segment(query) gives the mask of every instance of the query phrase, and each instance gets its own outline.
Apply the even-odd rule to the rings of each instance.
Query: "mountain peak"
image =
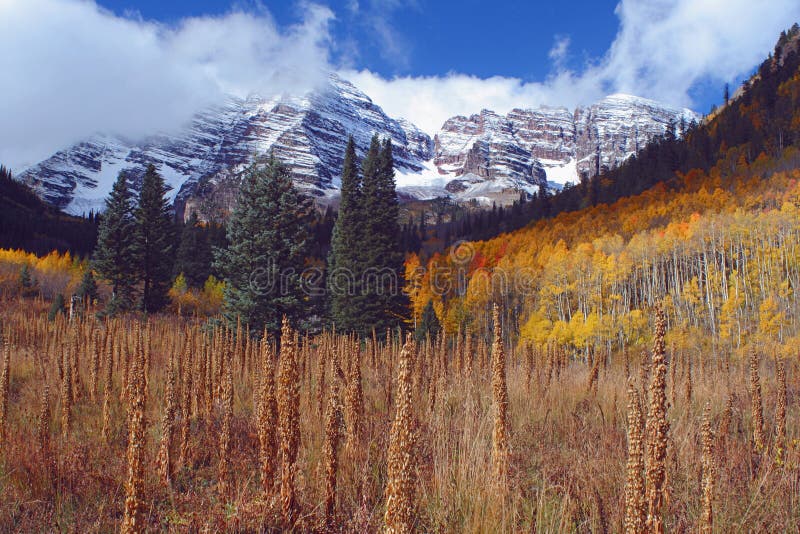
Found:
[[[610,95],[591,106],[571,111],[563,107],[541,106],[535,109],[514,108],[506,116],[488,108],[472,115],[451,117],[433,139],[407,120],[389,118],[369,96],[334,72],[320,88],[300,94],[250,95],[246,98],[231,97],[196,114],[187,126],[177,133],[157,133],[139,141],[108,134],[97,135],[59,152],[21,173],[20,178],[29,184],[47,201],[73,214],[100,210],[118,172],[128,172],[136,185],[148,163],[153,163],[164,177],[177,210],[230,210],[235,202],[242,170],[271,152],[290,166],[297,187],[324,204],[337,195],[345,144],[349,135],[354,137],[359,155],[365,153],[374,134],[392,139],[400,194],[406,197],[423,198],[445,195],[456,199],[503,203],[517,198],[520,190],[532,193],[543,187],[556,187],[619,165],[657,135],[663,134],[668,123],[693,114],[688,110],[674,109],[651,100],[620,93]]]
[[[516,198],[519,190],[533,192],[543,187],[559,187],[568,182],[578,183],[581,175],[591,176],[617,166],[646,145],[653,137],[663,134],[671,121],[679,122],[682,117],[688,122],[698,117],[693,112],[669,107],[652,100],[617,92],[586,108],[579,108],[572,112],[566,108],[545,106],[533,109],[516,108],[503,116],[491,110],[482,110],[480,114],[467,117],[459,116],[449,119],[435,137],[434,163],[439,175],[439,182],[457,198],[469,199],[477,178],[495,182],[501,194],[490,197],[486,201]],[[485,197],[486,187],[481,187],[481,200]],[[418,192],[417,183],[408,187]]]
[[[365,94],[349,82],[332,73],[324,86],[301,95],[280,94],[267,97],[252,93],[246,98],[229,97],[220,105],[212,106],[196,114],[183,130],[175,134],[156,134],[142,140],[130,140],[111,135],[97,135],[57,153],[22,173],[19,178],[33,186],[45,200],[71,213],[79,213],[102,209],[112,183],[120,171],[129,172],[135,184],[149,162],[155,165],[171,189],[171,198],[180,209],[187,202],[199,204],[201,199],[193,199],[198,191],[217,198],[226,210],[234,204],[240,173],[253,159],[272,152],[292,169],[296,185],[311,196],[325,200],[337,191],[345,145],[349,134],[354,136],[359,154],[367,151],[372,134],[392,138],[396,166],[405,172],[420,172],[423,162],[431,157],[432,142],[428,136],[406,121],[402,123],[389,117]],[[224,193],[215,196],[218,189]]]

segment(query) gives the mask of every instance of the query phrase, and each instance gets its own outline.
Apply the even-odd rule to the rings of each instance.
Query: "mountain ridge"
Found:
[[[359,154],[366,153],[372,134],[391,138],[394,146],[398,191],[400,198],[421,199],[448,196],[455,200],[508,203],[524,191],[532,194],[542,187],[560,187],[567,181],[576,181],[581,172],[597,173],[603,164],[614,167],[656,136],[663,134],[668,120],[679,116],[697,118],[690,110],[677,110],[633,95],[612,95],[591,106],[570,112],[567,108],[546,106],[535,109],[516,108],[504,116],[487,109],[470,116],[450,117],[432,138],[407,120],[391,118],[361,90],[333,73],[325,86],[301,95],[230,97],[197,113],[186,127],[176,133],[158,133],[138,141],[101,133],[64,149],[16,175],[49,203],[73,214],[99,211],[115,177],[122,169],[129,173],[136,187],[148,163],[154,163],[164,177],[178,212],[185,215],[187,208],[209,218],[212,212],[225,215],[234,205],[242,169],[272,152],[290,166],[296,185],[322,205],[335,202],[346,137],[353,133]],[[599,152],[595,169],[578,159]],[[642,123],[643,133],[627,131],[625,122]],[[600,104],[617,98],[616,117],[612,106]],[[634,140],[633,150],[625,143]]]

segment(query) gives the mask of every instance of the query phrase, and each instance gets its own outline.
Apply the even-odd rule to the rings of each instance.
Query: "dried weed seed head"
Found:
[[[711,534],[713,530],[713,502],[715,487],[714,443],[714,434],[711,428],[711,411],[710,404],[706,404],[703,421],[701,429],[703,446],[702,465],[702,477],[703,503],[700,531],[704,534]]]
[[[400,354],[397,388],[396,411],[391,430],[387,464],[386,510],[384,517],[385,533],[408,533],[413,532],[416,509],[416,450],[417,430],[412,400],[413,392],[413,379],[412,375],[414,347],[409,334]]]
[[[639,393],[632,380],[628,381],[628,446],[627,477],[625,489],[625,533],[630,534],[639,534],[645,532],[646,512],[644,465],[644,429],[642,407]]]
[[[751,350],[749,359],[750,371],[751,407],[751,413],[753,424],[753,433],[754,445],[757,451],[761,452],[765,449],[766,443],[764,426],[762,396],[759,369],[759,358],[755,350]]]
[[[664,529],[662,514],[665,499],[666,465],[668,435],[670,426],[667,420],[666,378],[667,372],[666,365],[664,340],[665,334],[665,318],[662,310],[659,306],[656,310],[656,328],[652,360],[652,376],[649,390],[650,404],[646,425],[647,447],[647,501],[648,505],[647,528],[648,532],[662,533]]]
[[[781,453],[785,447],[786,435],[786,421],[787,399],[787,392],[785,363],[783,359],[779,358],[776,363],[777,396],[776,411],[776,446]]]
[[[296,468],[296,461],[300,443],[299,408],[299,373],[297,363],[295,336],[285,316],[282,323],[278,384],[278,403],[280,446],[282,460],[281,483],[281,501],[283,518],[291,526],[296,518],[298,506],[295,493],[294,480]]]
[[[492,384],[494,407],[494,420],[492,448],[493,465],[498,482],[502,485],[506,485],[509,473],[509,445],[508,432],[509,428],[508,415],[508,395],[505,365],[506,361],[500,324],[499,307],[495,304],[493,309],[494,329],[494,341],[492,349]]]

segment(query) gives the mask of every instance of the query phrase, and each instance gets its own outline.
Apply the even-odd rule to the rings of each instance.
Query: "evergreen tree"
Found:
[[[292,323],[297,324],[308,317],[310,301],[303,285],[302,274],[309,247],[309,222],[312,208],[308,199],[297,192],[293,185],[288,168],[272,156],[265,167],[258,167],[254,164],[246,171],[239,194],[238,203],[228,222],[227,235],[229,244],[227,249],[215,249],[215,267],[221,272],[226,283],[224,315],[232,326],[239,318],[250,327],[250,332],[260,332],[265,328],[274,335],[280,331],[282,316],[286,315]]]
[[[382,320],[385,303],[382,279],[392,273],[385,273],[381,268],[382,259],[381,254],[387,249],[383,230],[384,216],[379,212],[383,206],[381,176],[381,145],[377,134],[372,137],[370,148],[361,163],[362,185],[360,226],[363,230],[360,250],[362,257],[362,268],[360,293],[357,297],[361,304],[357,317],[358,326],[355,330],[362,336],[369,334],[373,328],[379,333],[385,332],[385,324]]]
[[[200,224],[196,213],[192,212],[181,233],[180,242],[177,249],[173,273],[174,277],[183,274],[189,286],[197,288],[202,287],[211,272],[211,264],[213,260],[208,233]]]
[[[361,255],[364,234],[361,204],[362,200],[361,182],[358,171],[354,140],[351,135],[348,141],[343,164],[339,210],[332,234],[331,247],[328,262],[328,281],[327,286],[330,303],[331,317],[337,329],[344,331],[358,331],[363,333],[364,325],[361,319],[361,280],[363,273],[363,262]]]
[[[137,228],[130,188],[125,174],[121,171],[106,202],[105,211],[100,221],[98,240],[93,256],[93,268],[104,278],[109,281],[112,287],[112,296],[107,308],[110,314],[131,309],[134,302],[135,290],[138,279],[138,249]]]
[[[82,278],[81,283],[76,292],[76,295],[80,298],[82,302],[91,302],[98,299],[98,288],[91,268],[87,268]]]
[[[378,274],[375,298],[368,297],[369,301],[379,303],[378,311],[370,328],[376,328],[380,331],[401,325],[406,314],[408,301],[402,290],[404,286],[404,256],[400,243],[399,206],[395,184],[394,165],[391,140],[387,138],[383,142],[378,158],[376,196],[365,200],[367,210],[366,219],[370,240],[367,244],[367,249],[372,251],[369,266]]]
[[[415,335],[418,342],[423,342],[428,335],[431,339],[435,338],[438,334],[441,328],[440,323],[434,309],[432,300],[429,300],[424,308],[419,322],[416,328]]]
[[[28,264],[23,264],[23,265],[20,271],[19,278],[21,289],[25,292],[31,289],[34,285],[30,274],[30,270]]]
[[[331,302],[331,313],[335,324],[340,330],[353,331],[364,337],[374,330],[382,334],[386,329],[401,325],[406,307],[406,298],[403,292],[403,256],[398,201],[395,188],[392,149],[390,140],[382,142],[374,135],[369,150],[361,164],[361,180],[358,175],[354,141],[350,139],[345,155],[342,180],[342,191],[338,218],[334,227],[329,265],[328,285]]]
[[[140,252],[139,261],[140,276],[143,283],[141,308],[148,313],[157,312],[166,305],[172,275],[173,257],[173,225],[169,202],[166,197],[167,189],[163,179],[157,172],[151,163],[145,172],[139,198],[139,204],[136,214]]]

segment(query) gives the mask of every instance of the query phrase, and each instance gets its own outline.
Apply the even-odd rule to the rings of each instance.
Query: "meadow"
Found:
[[[391,332],[365,340],[331,333],[303,337],[285,325],[280,338],[261,338],[208,321],[169,315],[99,319],[91,312],[47,319],[48,304],[39,298],[3,300],[0,315],[3,339],[0,484],[0,531],[338,532],[500,532],[789,531],[800,522],[800,456],[797,400],[800,378],[794,347],[756,344],[731,353],[675,350],[655,315],[648,320],[654,334],[649,345],[608,352],[604,346],[578,353],[556,346],[508,345],[501,325],[481,336],[460,332],[419,343]]]

